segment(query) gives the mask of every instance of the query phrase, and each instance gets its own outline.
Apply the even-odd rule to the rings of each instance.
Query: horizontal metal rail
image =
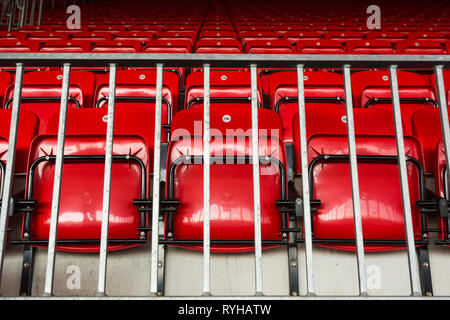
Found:
[[[120,67],[152,67],[156,64],[160,63],[167,67],[201,67],[205,64],[209,64],[211,68],[220,67],[247,67],[252,64],[256,64],[260,68],[264,67],[277,68],[295,68],[299,64],[303,64],[305,68],[313,67],[336,68],[342,68],[342,65],[349,64],[353,68],[388,68],[392,65],[397,65],[398,68],[433,68],[437,65],[441,65],[445,68],[450,66],[450,55],[350,55],[280,54],[199,54],[195,53],[185,54],[161,54],[139,53],[0,53],[0,66],[15,66],[15,63],[21,63],[27,66],[45,67],[60,66],[64,63],[70,63],[72,67],[105,67],[112,63]]]

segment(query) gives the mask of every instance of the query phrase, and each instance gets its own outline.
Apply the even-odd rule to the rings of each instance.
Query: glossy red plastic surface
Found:
[[[116,53],[136,53],[140,52],[141,42],[137,40],[113,40],[109,41],[99,41],[94,44],[91,48],[91,52]]]
[[[230,39],[217,38],[215,39],[205,40],[201,40],[197,41],[196,46],[196,53],[241,53],[242,49],[241,44],[238,40]]]
[[[297,73],[287,71],[275,73],[270,76],[269,83],[270,87],[269,92],[271,100],[271,106],[274,111],[278,102],[278,113],[282,120],[284,136],[283,139],[285,143],[292,142],[293,135],[292,120],[295,114],[298,113],[298,100],[281,100],[287,97],[291,97],[298,98]],[[345,98],[344,85],[342,76],[338,74],[329,72],[321,72],[304,72],[304,79],[305,97],[334,97]],[[325,107],[341,107],[346,105],[342,102],[332,101],[306,101],[306,108]]]
[[[91,40],[76,40],[70,39],[72,40],[49,40],[42,44],[39,49],[39,52],[57,52],[76,53],[89,52],[91,44]]]
[[[28,72],[23,75],[23,84],[21,97],[61,97],[63,71],[37,71],[35,72]],[[84,71],[72,71],[70,77],[69,97],[76,99],[80,104],[81,107],[88,105],[94,89],[95,78],[92,73]],[[40,123],[39,133],[44,133],[49,119],[54,113],[59,112],[60,104],[60,99],[52,101],[46,100],[21,100],[21,110],[28,110],[34,112],[39,117]],[[8,87],[5,100],[12,98],[14,93],[14,85]],[[77,108],[76,104],[69,100],[68,105],[69,108]],[[11,103],[8,108],[11,108]]]
[[[104,161],[83,161],[81,162],[65,162],[63,168],[58,229],[58,239],[99,239],[101,230],[104,166]],[[141,173],[140,168],[134,161],[124,162],[113,161],[112,170],[109,230],[109,239],[138,239],[139,235],[140,215],[132,201],[141,197]],[[38,202],[31,216],[30,238],[34,240],[48,240],[54,173],[54,163],[45,161],[38,165],[35,171],[32,198]],[[64,152],[65,156],[76,155],[104,155],[106,139],[104,135],[96,136],[66,136]],[[112,155],[133,155],[139,158],[148,167],[149,162],[148,153],[145,141],[141,138],[136,136],[115,136]],[[55,154],[57,136],[49,136],[43,135],[36,138],[33,142],[30,153],[29,164],[39,157]],[[79,252],[97,252],[100,245],[85,244],[57,245],[57,250]],[[110,244],[108,250],[117,250],[136,246],[136,244]]]
[[[444,42],[438,41],[434,41],[426,40],[428,41],[420,40],[416,40],[412,41],[404,41],[397,43],[397,48],[399,53],[404,54],[410,54],[425,55],[434,54],[443,55],[447,54],[447,49]]]
[[[210,73],[210,98],[217,97],[223,98],[236,97],[251,97],[251,85],[250,72],[244,71],[220,71],[212,70]],[[187,77],[186,82],[185,105],[190,101],[198,97],[203,97],[203,93],[204,85],[203,86],[204,76],[203,72],[193,72]],[[237,103],[233,102],[216,103],[211,100],[211,105],[227,107]],[[261,103],[262,98],[261,84],[258,78],[258,99]],[[193,102],[190,107],[203,105],[203,102]],[[250,105],[250,99],[247,104]]]
[[[0,105],[4,106],[3,105],[3,101],[6,89],[12,82],[13,77],[12,76],[10,73],[4,71],[0,71]]]
[[[365,107],[370,99],[379,98],[392,98],[390,83],[390,78],[389,71],[363,71],[352,74],[352,82],[353,96],[355,107]],[[397,71],[399,93],[400,99],[407,98],[427,98],[435,100],[436,98],[434,90],[422,76],[411,72]],[[432,108],[435,106],[430,102],[425,102],[417,103],[401,101],[401,108],[402,117],[405,127],[405,134],[412,134],[411,120],[414,113],[419,110],[427,108]],[[373,103],[373,102],[368,105],[369,108],[375,108],[379,109],[392,110],[392,102],[381,102]]]
[[[442,133],[440,115],[439,109],[434,108],[430,109],[418,110],[412,117],[412,128],[414,136],[420,141],[423,149],[425,161],[425,168],[426,172],[434,172],[434,169],[436,161],[436,146],[442,138]],[[450,113],[450,108],[448,110]]]
[[[292,46],[290,41],[286,40],[279,39],[277,40],[249,40],[246,42],[245,49],[246,53],[255,54],[288,54],[293,53],[294,50]]]
[[[150,159],[153,159],[154,131],[154,111],[138,108],[129,107],[125,109],[119,108],[115,109],[114,124],[114,136],[129,135],[136,135],[145,139],[150,155]],[[102,135],[106,134],[107,124],[107,115],[108,113],[106,108],[85,108],[83,109],[69,109],[67,113],[66,128],[66,135]],[[59,113],[55,113],[50,119],[46,131],[46,135],[57,135],[59,123]]]
[[[349,53],[358,54],[396,54],[397,52],[392,42],[383,40],[351,40],[346,42],[347,50]]]
[[[214,163],[211,167],[211,240],[254,240],[254,233],[252,164]],[[174,170],[174,196],[180,203],[174,216],[174,239],[203,239],[203,164],[185,164],[181,162]],[[211,134],[216,136],[211,140],[211,155],[244,156],[251,156],[251,109],[235,107],[226,110],[220,109],[211,109]],[[262,240],[280,240],[281,215],[277,210],[275,201],[281,198],[280,172],[277,164],[261,164],[260,169]],[[203,151],[202,140],[202,134],[194,136],[190,133],[194,121],[202,122],[202,110],[198,108],[178,112],[174,118],[173,129],[174,135],[169,147],[167,169],[179,158],[188,155],[202,155]],[[273,127],[274,132],[278,133],[282,128],[276,114],[269,110],[260,109],[258,115],[261,126],[259,141],[259,156],[270,156],[280,161],[286,169],[283,143],[277,136],[268,136],[267,126]],[[212,245],[211,250],[215,252],[242,252],[254,250],[254,246],[242,245]],[[201,246],[195,246],[183,245],[183,247],[200,251]],[[224,122],[224,116],[228,116],[230,121]],[[224,135],[217,136],[218,129]],[[274,246],[263,246],[266,248]]]
[[[340,108],[330,107],[332,108],[310,108],[306,108],[306,124],[307,140],[314,135],[321,134],[335,135],[336,134],[343,135],[347,134],[346,111],[344,107]],[[395,135],[395,127],[393,117],[391,112],[385,110],[369,109],[353,108],[354,126],[355,134],[376,136],[381,135]],[[292,126],[293,128],[293,142],[295,161],[295,173],[301,173],[300,151],[299,116],[297,112],[293,118]]]
[[[405,240],[404,216],[402,205],[401,189],[397,162],[365,162],[359,161],[358,166],[359,187],[363,233],[364,239],[397,240]],[[312,172],[313,178],[313,199],[321,199],[321,204],[314,215],[313,224],[314,239],[354,239],[354,227],[351,184],[349,162],[335,161],[324,162],[320,161],[315,166]],[[348,155],[348,141],[346,136],[317,135],[310,138],[308,142],[308,158],[309,163],[318,156],[326,154],[339,155]],[[396,142],[394,136],[356,136],[356,149],[357,155],[397,155]],[[418,173],[417,169],[412,164],[408,162],[407,169],[415,238],[420,240],[421,232],[420,212],[415,202],[420,199]],[[419,142],[412,137],[405,137],[405,154],[422,162],[422,154]],[[396,245],[365,245],[365,251],[369,252],[399,250],[405,247]],[[334,249],[355,251],[355,245],[329,245],[322,245]]]
[[[345,47],[341,41],[333,40],[298,40],[297,43],[297,52],[303,54],[343,54],[345,51]]]
[[[19,117],[19,123],[16,148],[15,173],[25,173],[26,171],[28,155],[31,142],[38,133],[39,127],[39,119],[33,112],[21,109]],[[0,137],[1,137],[8,141],[9,140],[11,119],[11,109],[0,109]]]
[[[166,40],[158,39],[147,42],[145,47],[143,51],[153,53],[190,53],[192,50],[192,42],[189,40],[178,39],[174,38],[175,39]]]

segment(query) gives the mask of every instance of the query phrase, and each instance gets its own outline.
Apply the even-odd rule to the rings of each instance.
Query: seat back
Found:
[[[98,252],[101,227],[103,201],[104,159],[106,144],[105,135],[68,136],[65,139],[63,172],[61,184],[58,230],[58,239],[67,242],[57,245],[56,250],[79,252]],[[111,190],[110,213],[108,237],[109,241],[108,250],[114,250],[123,249],[138,245],[140,232],[138,228],[142,226],[141,215],[133,204],[133,200],[147,197],[148,169],[149,160],[148,150],[144,139],[137,136],[115,136],[114,141],[111,180]],[[29,227],[24,216],[23,230],[27,230],[31,240],[48,240],[54,177],[54,154],[57,144],[57,136],[51,135],[41,135],[34,140],[30,152],[26,192],[27,198],[38,201],[30,217]],[[115,243],[119,240],[127,239],[136,242],[123,242]],[[46,248],[46,243],[38,246]],[[45,156],[50,156],[48,161]]]
[[[354,73],[351,77],[354,103],[354,107],[371,108],[377,108],[381,109],[392,110],[392,95],[390,85],[390,76],[388,71],[363,71]],[[398,71],[397,74],[402,116],[405,126],[406,134],[411,134],[411,123],[412,115],[418,110],[426,108],[432,108],[436,106],[434,90],[421,75],[410,72],[402,71]]]
[[[210,147],[212,159],[211,170],[211,240],[253,240],[254,236],[253,211],[252,166],[249,162],[251,155],[251,109],[238,107],[211,109],[210,123],[212,139]],[[169,146],[167,165],[167,182],[166,197],[178,199],[179,203],[176,213],[172,216],[174,224],[166,223],[166,234],[172,230],[175,240],[201,240],[203,236],[203,189],[191,187],[202,184],[202,157],[203,153],[202,138],[203,109],[198,108],[180,111],[175,115],[172,127],[172,139]],[[270,110],[258,109],[259,133],[259,157],[270,157],[270,162],[260,163],[260,183],[262,192],[261,203],[262,240],[280,240],[281,215],[277,210],[275,200],[285,198],[286,186],[286,164],[283,145],[280,139],[281,126],[277,115]],[[225,245],[211,245],[212,252],[229,252],[250,251],[254,250],[254,245],[234,245],[229,243]],[[182,245],[186,248],[200,250],[202,246]],[[188,162],[186,156],[190,157]]]
[[[39,133],[44,133],[49,119],[54,113],[59,112],[62,88],[63,71],[37,71],[25,73],[23,77],[23,84],[21,94],[21,110],[29,110],[33,112],[39,117],[40,123]],[[70,75],[69,97],[68,104],[68,108],[81,108],[89,105],[92,100],[95,78],[92,73],[84,71],[72,71]],[[7,88],[5,99],[5,108],[11,108],[14,94],[14,86],[12,85]]]
[[[211,105],[229,106],[238,103],[250,104],[251,90],[251,85],[250,72],[246,71],[222,71],[212,70],[210,73],[210,93]],[[203,105],[204,89],[204,72],[193,72],[186,78],[185,107],[187,108]],[[262,97],[260,81],[258,78],[258,101],[261,102]]]
[[[326,135],[346,135],[348,131],[347,126],[346,108],[325,107],[323,108],[306,108],[306,128],[307,140],[312,136],[321,134]],[[395,135],[395,127],[392,113],[386,110],[353,108],[354,126],[355,134],[360,135],[380,136]],[[301,173],[300,148],[299,113],[296,113],[293,117],[292,125],[293,131],[294,163],[296,173]]]
[[[386,251],[404,249],[406,245],[370,243],[370,240],[405,240],[404,216],[402,203],[401,188],[398,167],[396,140],[394,136],[356,136],[356,153],[359,157],[358,166],[358,174],[363,235],[366,242],[364,247],[366,251]],[[313,217],[313,230],[315,239],[355,239],[350,170],[349,161],[337,160],[331,156],[338,155],[348,155],[348,143],[347,136],[331,135],[317,135],[310,138],[308,142],[308,162],[310,166],[310,185],[312,198],[322,201]],[[428,227],[422,225],[419,208],[415,205],[416,201],[424,199],[423,171],[421,174],[422,155],[419,141],[411,137],[404,137],[406,156],[416,160],[407,161],[407,172],[412,212],[413,226],[415,239],[421,239],[422,229]],[[326,243],[320,245],[334,249],[355,251],[355,245],[350,245]],[[375,158],[390,156],[389,161],[384,158]]]
[[[270,86],[269,92],[271,99],[271,104],[272,110],[276,111],[280,116],[282,121],[284,135],[283,139],[285,143],[292,142],[292,136],[293,132],[292,125],[292,120],[295,114],[298,113],[298,93],[297,72],[285,71],[287,72],[278,72],[271,75],[269,80]],[[316,72],[304,72],[304,87],[305,101],[307,108],[338,107],[343,107],[345,99],[344,85],[342,76],[335,73],[318,71]]]

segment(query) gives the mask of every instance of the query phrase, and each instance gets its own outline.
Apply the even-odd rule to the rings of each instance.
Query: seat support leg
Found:
[[[32,292],[33,272],[34,268],[35,252],[36,248],[31,246],[25,245],[24,247],[24,251],[22,268],[22,272],[20,285],[20,289],[19,296],[31,296]]]
[[[299,287],[298,264],[298,253],[296,239],[296,232],[291,232],[289,236],[288,254],[289,272],[289,294],[292,296],[299,296]],[[295,219],[295,215],[290,215],[289,220],[289,228],[295,228],[296,226]]]
[[[431,273],[429,254],[428,250],[428,246],[422,246],[417,248],[418,254],[420,274],[422,293],[423,296],[433,296],[433,291]]]

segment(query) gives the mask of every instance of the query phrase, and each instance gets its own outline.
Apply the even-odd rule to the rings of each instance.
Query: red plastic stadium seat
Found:
[[[154,111],[147,109],[130,107],[124,108],[119,108],[115,109],[114,124],[114,137],[125,135],[136,135],[144,138],[148,149],[150,159],[153,159],[154,141]],[[108,111],[107,108],[85,108],[81,109],[68,109],[66,125],[66,135],[75,136],[100,135],[105,135],[106,131]],[[57,135],[59,124],[59,113],[55,113],[49,120],[46,130],[46,135]]]
[[[333,40],[298,40],[296,46],[297,44],[297,52],[303,54],[342,54],[345,52],[345,48],[342,42]]]
[[[21,95],[21,110],[29,110],[34,112],[39,117],[40,123],[40,133],[44,133],[49,119],[54,113],[59,112],[61,96],[63,73],[62,71],[37,71],[25,73],[23,77],[23,85]],[[69,99],[68,108],[81,108],[89,104],[92,98],[94,88],[95,78],[92,73],[84,71],[72,71],[70,76]],[[5,101],[5,108],[11,108],[12,99],[14,94],[13,85],[6,90]]]
[[[211,240],[254,240],[252,166],[245,158],[251,156],[251,108],[231,107],[227,109],[211,109],[211,134],[216,137],[211,141],[211,154],[213,158],[211,166]],[[202,162],[199,157],[203,155],[201,126],[196,131],[195,124],[202,123],[203,111],[200,107],[188,110],[183,110],[175,115],[172,128],[172,140],[169,146],[167,166],[167,175],[166,198],[179,200],[179,204],[175,213],[169,213],[165,235],[172,233],[174,240],[201,240],[203,236],[203,194],[202,188],[191,187],[202,184],[203,169]],[[270,157],[270,162],[260,163],[260,183],[262,192],[261,203],[262,240],[281,240],[281,214],[277,211],[276,200],[285,198],[286,185],[284,148],[279,138],[281,126],[277,115],[270,110],[258,109],[259,133],[259,157]],[[242,252],[254,250],[254,245],[237,245],[230,243],[223,245],[212,245],[210,249],[214,252]],[[200,251],[202,246],[185,244],[179,246]],[[221,158],[238,156],[237,161]],[[262,247],[269,248],[269,244]]]
[[[432,41],[437,41],[444,42],[450,39],[448,37],[445,33],[437,32],[418,32],[410,35],[410,40],[414,40],[423,42]]]
[[[365,34],[364,33],[356,32],[329,32],[325,34],[326,39],[331,40],[347,41],[352,40],[362,40],[366,38]]]
[[[245,46],[245,52],[253,54],[289,54],[293,52],[293,48],[290,41],[286,40],[279,39],[277,40],[247,40]]]
[[[26,110],[20,110],[16,150],[15,166],[14,168],[16,173],[25,173],[26,171],[28,156],[30,145],[34,137],[38,134],[39,126],[39,120],[34,113]],[[3,162],[3,157],[8,148],[8,142],[10,133],[11,115],[11,109],[0,109],[0,137],[6,141],[6,150],[4,147],[2,142],[1,145],[2,153],[1,159]]]
[[[250,72],[244,71],[218,71],[212,70],[210,73],[210,94],[211,106],[223,106],[228,107],[230,104],[243,103],[250,106],[251,86]],[[186,80],[185,103],[186,108],[203,105],[204,87],[204,73],[199,71],[190,74]],[[258,78],[258,100],[261,104],[262,95],[260,82]]]
[[[216,31],[202,31],[199,36],[199,40],[237,40],[237,36],[235,32],[233,31],[226,31],[218,30]]]
[[[91,52],[115,53],[135,53],[140,52],[141,42],[134,40],[123,41],[121,40],[115,40],[113,41],[99,41],[92,45]]]
[[[408,40],[408,35],[403,33],[393,32],[372,32],[367,34],[368,39],[371,40],[383,40],[395,43],[401,41]]]
[[[241,44],[239,41],[226,39],[217,38],[213,40],[201,40],[197,41],[196,46],[196,53],[241,53],[242,47],[241,49]]]
[[[429,109],[418,110],[412,117],[412,131],[414,135],[421,143],[423,149],[425,162],[425,169],[427,173],[434,172],[434,168],[437,160],[436,157],[436,149],[437,145],[442,138],[442,133],[439,109],[433,108]],[[448,111],[450,111],[449,107]]]
[[[13,53],[28,52],[38,52],[39,42],[31,40],[1,40],[0,43],[0,53],[5,53],[9,52]]]
[[[285,143],[292,142],[293,129],[292,128],[292,120],[294,116],[298,111],[298,98],[297,73],[288,71],[286,72],[279,72],[275,73],[270,76],[270,87],[269,91],[272,109],[278,113],[281,119],[283,127],[283,139]],[[338,107],[345,107],[344,101],[345,101],[344,85],[342,76],[338,74],[329,72],[321,72],[305,72],[304,75],[305,100],[307,108]]]
[[[0,41],[10,41],[8,40],[17,41],[26,39],[26,35],[25,34],[20,32],[16,32],[0,31]]]
[[[383,136],[356,136],[356,152],[359,157],[372,156],[358,162],[359,193],[370,197],[360,196],[361,210],[364,241],[377,240],[405,240],[404,218],[397,155],[397,149],[395,137]],[[313,216],[313,225],[314,239],[355,239],[354,228],[350,168],[348,161],[336,160],[333,156],[348,155],[348,141],[347,136],[332,135],[317,135],[310,138],[308,142],[308,161],[311,173],[310,182],[312,198],[321,202]],[[407,161],[407,171],[412,212],[413,226],[415,239],[420,240],[422,231],[428,227],[422,223],[419,208],[416,204],[416,200],[424,200],[424,188],[419,179],[424,179],[421,169],[422,154],[419,142],[411,137],[404,137],[406,156],[416,160]],[[405,245],[393,243],[382,244],[372,243],[365,243],[365,251],[387,251],[404,249]],[[326,240],[319,245],[340,250],[355,250],[355,246],[350,244],[334,244]],[[381,157],[391,156],[390,160],[375,157]]]
[[[147,42],[145,47],[143,51],[150,53],[190,53],[192,50],[192,42],[188,40],[175,39],[165,40],[158,39]]]
[[[150,70],[118,70],[116,74],[116,97],[115,104],[116,108],[139,108],[155,111],[156,83],[156,71]],[[164,71],[163,76],[162,107],[162,124],[169,124],[178,106],[179,84],[179,80],[175,73]],[[102,108],[107,108],[107,98],[109,94],[109,80],[98,84],[95,96],[95,107]]]
[[[49,40],[42,44],[38,52],[63,52],[76,53],[89,52],[91,44],[89,41],[75,41],[71,40],[65,41],[53,40]]]
[[[416,54],[423,55],[436,54],[443,55],[448,53],[446,47],[445,42],[437,41],[429,41],[416,40],[412,41],[404,41],[396,43],[398,53],[405,54]]]
[[[280,39],[277,33],[269,31],[243,31],[239,33],[243,46],[245,46],[247,42],[247,41],[256,40],[272,41]]]
[[[443,71],[444,87],[444,91],[445,93],[448,106],[450,107],[450,70],[446,70],[448,69],[444,70]],[[434,75],[432,76],[431,77],[431,82],[437,93],[437,88],[436,79]]]
[[[346,112],[346,108],[325,107],[321,108],[306,108],[306,128],[307,140],[314,135],[346,135],[348,131],[347,127]],[[355,134],[360,135],[380,136],[395,135],[395,127],[392,113],[386,110],[371,109],[353,108],[354,126]],[[296,173],[301,173],[300,152],[300,145],[299,116],[298,111],[293,117],[292,126],[294,158],[294,168]]]
[[[388,41],[380,40],[355,40],[346,42],[347,48],[347,52],[355,54],[393,54],[397,53],[397,52],[392,42]]]
[[[155,33],[149,32],[138,32],[126,31],[124,32],[119,32],[114,34],[113,39],[113,40],[118,41],[125,41],[134,40],[142,42],[147,42],[153,39],[156,32]]]
[[[63,40],[67,41],[68,37],[67,33],[55,32],[36,32],[31,34],[26,38],[29,40],[40,41],[59,40]]]
[[[363,71],[352,74],[351,79],[353,91],[354,106],[364,108],[375,108],[384,109],[392,111],[392,96],[390,86],[390,76],[388,71]],[[436,103],[434,90],[422,76],[411,72],[399,71],[397,73],[402,118],[405,125],[406,134],[411,134],[411,117],[417,110],[434,107]]]
[[[69,241],[69,243],[57,244],[57,250],[79,252],[97,252],[99,248],[99,242],[82,242],[94,239],[100,239],[104,174],[105,135],[98,136],[92,135],[71,135],[67,132],[64,151],[64,172],[62,176],[58,228],[58,240]],[[133,135],[115,136],[113,147],[113,159],[111,181],[111,194],[109,228],[108,236],[109,240],[108,249],[113,250],[124,249],[138,245],[140,237],[141,215],[133,204],[133,200],[147,197],[146,185],[148,178],[149,155],[146,142],[143,138]],[[54,135],[41,135],[33,141],[30,152],[26,191],[30,198],[38,201],[30,217],[29,232],[30,240],[48,241],[55,162],[51,160],[55,153],[58,138]],[[114,243],[112,239],[131,240],[136,242]],[[70,162],[69,157],[79,158]],[[81,119],[81,125],[85,125],[85,119]],[[26,230],[26,219],[24,218],[24,230]],[[34,181],[30,190],[30,181]],[[44,242],[40,247],[47,247]],[[106,133],[106,122],[103,127]],[[48,161],[45,156],[51,156]]]
[[[193,45],[196,39],[196,32],[191,30],[171,30],[173,31],[159,32],[156,39],[160,40],[169,41],[177,40],[181,40],[190,41],[191,45]]]
[[[283,34],[283,39],[285,39],[294,43],[301,40],[304,41],[312,40],[316,41],[319,40],[323,40],[323,36],[320,33],[308,31],[301,30],[303,31],[290,31]]]
[[[77,41],[75,40],[82,41],[89,41],[93,42],[105,40],[110,40],[111,38],[111,33],[105,32],[82,32],[74,34],[70,40]]]

